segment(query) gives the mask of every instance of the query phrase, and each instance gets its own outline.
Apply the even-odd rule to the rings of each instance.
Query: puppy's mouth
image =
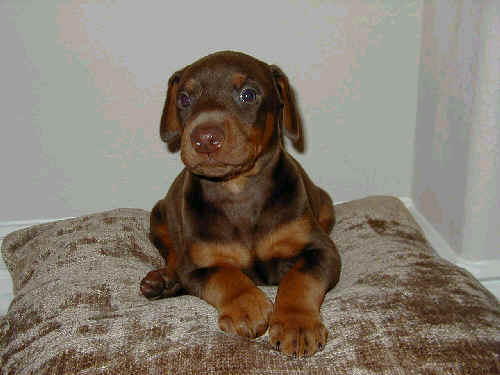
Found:
[[[205,160],[201,160],[193,165],[192,168],[203,167],[240,167],[242,163],[233,163],[219,160],[211,155],[207,155],[204,159]]]
[[[255,161],[252,157],[240,162],[235,162],[219,160],[215,155],[206,155],[201,160],[199,159],[193,162],[185,160],[186,167],[193,173],[197,175],[209,178],[222,179],[227,179],[245,172],[253,167]]]

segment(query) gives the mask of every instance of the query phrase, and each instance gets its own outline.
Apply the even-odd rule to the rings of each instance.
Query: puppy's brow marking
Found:
[[[238,89],[242,87],[242,86],[245,82],[247,78],[244,74],[238,73],[234,73],[232,77],[232,82],[234,87]]]
[[[194,91],[197,85],[197,81],[196,81],[193,79],[188,79],[184,86],[186,90],[190,91]]]

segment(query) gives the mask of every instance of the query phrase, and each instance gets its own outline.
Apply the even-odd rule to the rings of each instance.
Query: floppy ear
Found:
[[[302,127],[301,121],[293,91],[286,76],[277,65],[271,65],[270,68],[272,73],[276,88],[283,105],[281,116],[281,122],[284,133],[291,141],[295,149],[302,152],[304,146],[303,142]]]
[[[181,127],[178,119],[177,110],[177,89],[180,79],[181,70],[171,76],[168,83],[168,89],[160,124],[160,136],[163,141],[167,143],[169,151],[174,152],[178,151],[180,149],[181,133]]]

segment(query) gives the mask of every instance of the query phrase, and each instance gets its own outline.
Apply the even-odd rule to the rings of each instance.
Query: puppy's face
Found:
[[[170,80],[160,131],[162,139],[167,142],[170,150],[175,151],[180,148],[182,161],[192,173],[211,178],[227,179],[250,170],[255,164],[258,158],[279,143],[279,124],[283,116],[283,107],[288,101],[288,83],[277,67],[270,66],[249,56],[234,52],[219,52],[201,59],[173,75]]]

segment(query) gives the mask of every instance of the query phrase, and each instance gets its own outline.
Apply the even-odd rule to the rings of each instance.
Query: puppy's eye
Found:
[[[179,95],[178,99],[178,103],[180,107],[185,108],[189,107],[191,104],[191,98],[187,93],[183,92],[182,91]]]
[[[254,102],[257,98],[257,91],[251,88],[244,88],[240,93],[239,97],[240,101],[246,103],[250,104]]]

